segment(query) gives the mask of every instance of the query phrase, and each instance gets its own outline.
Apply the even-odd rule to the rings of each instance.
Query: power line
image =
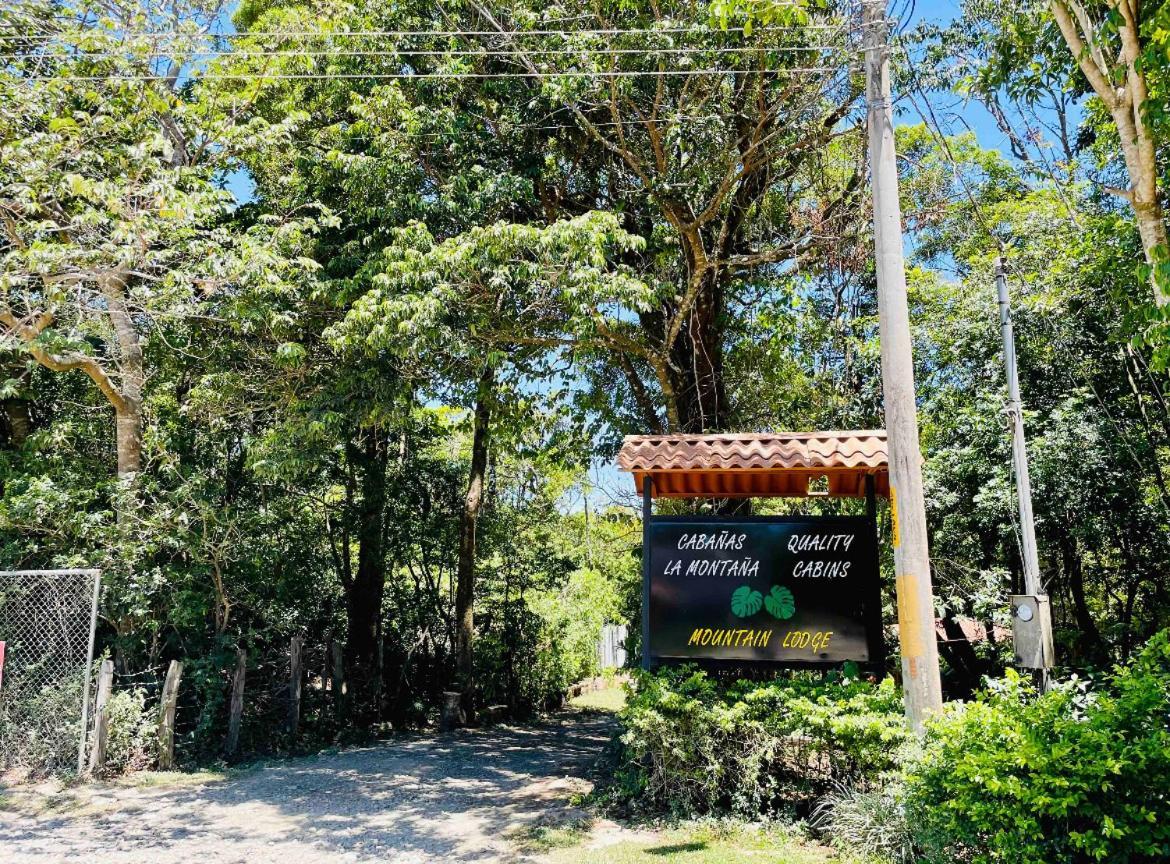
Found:
[[[359,79],[363,80],[492,79],[530,79],[576,77],[597,78],[656,77],[749,74],[815,74],[840,72],[843,67],[822,66],[818,67],[786,67],[765,70],[716,68],[660,70],[597,70],[489,73],[464,72],[400,73],[342,73],[266,74],[257,72],[234,74],[207,73],[188,76],[193,80],[337,80]],[[72,76],[38,75],[19,77],[22,82],[62,81],[71,82],[98,82],[111,81],[134,82],[171,81],[173,77],[166,75],[111,75]]]
[[[198,58],[237,57],[241,58],[296,57],[372,57],[417,56],[445,57],[450,56],[486,57],[509,56],[579,56],[584,53],[605,56],[611,55],[666,54],[677,55],[700,54],[746,54],[759,52],[776,53],[809,53],[843,51],[860,55],[860,50],[844,46],[806,46],[772,47],[760,45],[756,46],[694,46],[663,48],[589,48],[519,49],[512,48],[468,50],[418,50],[407,48],[393,50],[247,51],[197,51]],[[131,51],[71,51],[66,56],[70,59],[118,59],[132,56]],[[0,60],[18,60],[42,55],[0,53]],[[151,57],[166,58],[169,54],[155,53]]]
[[[717,30],[693,27],[655,27],[651,28],[624,28],[524,30],[385,30],[315,31],[299,30],[246,31],[228,33],[165,31],[125,31],[91,28],[80,31],[90,35],[100,35],[121,39],[156,39],[205,41],[272,38],[288,39],[325,40],[356,38],[452,38],[493,37],[497,38],[554,37],[562,38],[633,35],[642,36],[665,35],[687,35],[705,37],[747,33],[741,26]],[[780,32],[795,33],[814,31],[861,32],[872,24],[810,23],[805,25],[758,27],[752,30],[753,35]],[[72,33],[65,31],[60,33],[0,34],[0,40],[35,41],[52,42]]]

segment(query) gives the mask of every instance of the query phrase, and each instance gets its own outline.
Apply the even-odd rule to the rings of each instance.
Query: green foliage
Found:
[[[910,736],[902,712],[901,698],[891,679],[877,685],[853,679],[824,682],[801,676],[764,683],[741,681],[725,686],[703,673],[684,667],[639,675],[621,717],[625,725],[619,793],[640,807],[683,815],[727,811],[753,816],[791,808],[804,808],[838,783],[869,785],[897,766],[899,752]]]
[[[111,695],[107,707],[109,729],[106,756],[106,771],[111,774],[128,773],[149,768],[154,764],[158,753],[157,719],[156,712],[148,708],[145,690],[137,688],[116,692]]]
[[[0,701],[0,772],[17,771],[37,776],[44,773],[75,771],[80,722],[78,707],[85,673],[79,671],[54,683],[21,695],[20,699],[8,698]]]
[[[836,847],[851,851],[864,853],[868,858],[892,864],[915,864],[918,860],[914,831],[907,817],[902,787],[895,782],[878,788],[867,789],[844,787],[832,791],[818,803],[812,821],[813,826],[828,836]]]
[[[750,36],[756,27],[766,27],[774,25],[781,27],[789,27],[809,22],[808,7],[819,8],[826,4],[822,0],[713,0],[708,8],[711,24],[725,30],[731,25],[742,27],[745,35]]]
[[[1077,679],[1039,696],[1013,671],[970,704],[955,706],[930,726],[921,759],[909,767],[905,794],[910,822],[929,861],[1012,862],[1042,864],[1055,861],[1150,862],[1166,860],[1170,846],[1170,630],[1155,637],[1128,665],[1117,668],[1097,689]]]

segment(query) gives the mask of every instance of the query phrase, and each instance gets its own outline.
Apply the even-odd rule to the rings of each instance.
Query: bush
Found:
[[[835,845],[851,850],[863,852],[867,858],[899,864],[913,864],[917,859],[914,834],[907,819],[903,787],[897,783],[891,783],[882,788],[866,790],[844,787],[829,794],[816,806],[812,826],[829,836]]]
[[[806,676],[763,683],[740,681],[725,688],[701,672],[686,667],[638,676],[621,718],[627,728],[622,737],[624,763],[618,774],[618,794],[638,806],[685,815],[729,811],[754,817],[788,807],[807,810],[817,797],[843,782],[864,789],[898,764],[898,753],[910,736],[903,717],[901,697],[891,680],[877,685],[850,679],[827,683]]]
[[[1058,862],[1150,862],[1170,859],[1170,633],[1156,636],[1130,665],[1118,668],[1097,691],[1076,680],[1040,696],[1013,671],[972,703],[955,708],[930,725],[923,755],[907,772],[907,811],[928,861],[1029,864]]]
[[[158,749],[157,725],[151,712],[147,710],[145,690],[135,689],[113,693],[106,706],[109,720],[105,769],[109,774],[127,773],[148,768],[154,764]]]

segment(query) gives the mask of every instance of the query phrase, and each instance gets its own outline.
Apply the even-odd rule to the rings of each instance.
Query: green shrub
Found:
[[[897,782],[875,789],[861,789],[845,787],[830,793],[818,804],[811,821],[814,828],[828,836],[835,845],[851,851],[863,853],[867,859],[891,862],[895,864],[913,864],[917,859],[914,835],[906,815],[903,787]]]
[[[618,794],[641,807],[684,815],[728,811],[752,816],[784,809],[806,810],[815,799],[837,784],[848,783],[863,788],[898,765],[898,752],[910,736],[903,718],[901,697],[891,680],[877,685],[850,679],[827,683],[806,676],[763,683],[740,681],[725,688],[701,672],[683,668],[639,675],[621,717],[626,727],[623,737],[623,764],[618,773]]]
[[[152,712],[147,709],[145,690],[135,689],[113,693],[106,706],[109,720],[105,769],[109,774],[127,773],[152,767],[156,758],[158,747],[157,725]]]
[[[1044,864],[1059,862],[1150,862],[1170,859],[1170,631],[1157,635],[1131,664],[1117,669],[1096,691],[1076,680],[1040,696],[1013,671],[972,703],[956,707],[930,725],[922,758],[907,771],[907,811],[928,861],[941,862]]]

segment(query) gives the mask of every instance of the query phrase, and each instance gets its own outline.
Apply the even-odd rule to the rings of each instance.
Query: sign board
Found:
[[[649,526],[649,605],[647,641],[651,663],[689,661],[712,665],[725,663],[801,666],[838,664],[845,661],[878,662],[883,657],[877,551],[874,523],[866,517],[764,517],[754,518],[652,517]]]

